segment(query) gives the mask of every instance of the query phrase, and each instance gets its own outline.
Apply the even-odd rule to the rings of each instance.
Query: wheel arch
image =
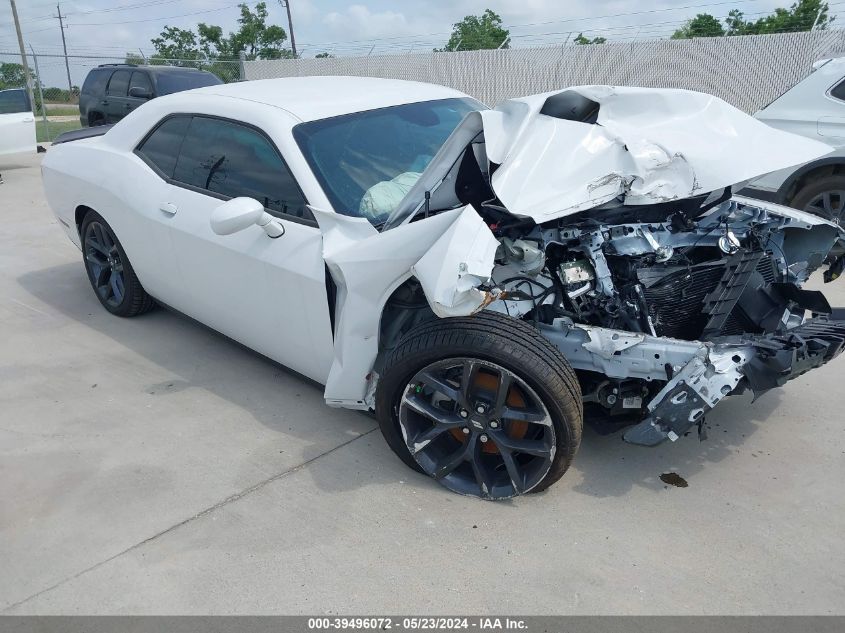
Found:
[[[421,283],[414,274],[408,274],[402,276],[386,291],[379,309],[378,354],[374,364],[375,371],[380,371],[385,358],[397,345],[405,333],[423,321],[438,318],[430,307]]]
[[[81,236],[81,227],[85,216],[90,212],[96,212],[91,206],[81,204],[75,207],[74,214],[74,218],[77,234]]]
[[[778,198],[781,203],[789,205],[801,189],[810,181],[819,178],[835,175],[845,175],[845,155],[820,159],[804,165],[788,177],[781,186],[778,192]]]

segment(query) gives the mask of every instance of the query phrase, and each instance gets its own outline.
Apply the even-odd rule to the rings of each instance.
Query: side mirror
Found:
[[[142,87],[137,86],[129,88],[128,97],[138,98],[150,99],[153,95],[146,89]]]
[[[216,207],[211,216],[210,223],[212,230],[219,235],[229,235],[243,230],[255,225],[262,227],[267,235],[273,238],[279,237],[284,234],[284,227],[271,216],[264,211],[264,206],[256,200],[248,197],[236,197]]]

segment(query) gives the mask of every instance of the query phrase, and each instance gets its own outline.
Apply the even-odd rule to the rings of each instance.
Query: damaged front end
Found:
[[[771,129],[713,97],[690,92],[590,86],[508,101],[492,111],[474,112],[465,118],[383,225],[314,210],[324,234],[324,257],[339,289],[335,363],[325,391],[329,404],[370,408],[381,361],[413,325],[428,319],[470,315],[486,308],[530,323],[560,351],[579,376],[585,409],[611,428],[628,427],[624,439],[645,446],[679,438],[695,427],[704,435],[704,415],[726,397],[750,389],[756,396],[834,358],[845,346],[845,313],[831,307],[821,293],[801,288],[813,272],[826,264],[825,282],[838,278],[844,267],[845,235],[838,225],[803,212],[731,195],[736,183],[828,153],[827,146]]]
[[[679,228],[676,216],[666,221],[539,230],[534,238],[547,244],[545,274],[561,303],[534,294],[525,301],[503,301],[499,308],[508,313],[524,313],[580,373],[585,404],[609,429],[641,420],[623,434],[626,441],[647,446],[678,438],[694,427],[704,434],[704,415],[727,396],[750,389],[757,396],[833,359],[845,346],[845,312],[831,308],[821,292],[800,289],[811,273],[821,266],[834,246],[842,242],[838,226],[800,212],[735,197],[714,207],[690,226]],[[833,258],[825,278],[832,280],[842,271],[843,259]],[[506,266],[520,266],[517,259]]]

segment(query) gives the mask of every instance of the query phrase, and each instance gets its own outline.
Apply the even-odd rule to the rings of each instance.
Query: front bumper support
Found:
[[[845,309],[834,309],[830,316],[813,318],[794,328],[773,334],[718,337],[708,341],[687,341],[577,324],[568,319],[557,319],[553,325],[539,325],[540,332],[560,350],[575,369],[599,373],[612,379],[639,379],[666,383],[647,405],[647,417],[640,423],[627,430],[623,438],[630,443],[652,446],[668,439],[674,441],[696,424],[702,432],[704,416],[724,398],[747,387],[754,391],[755,397],[831,360],[845,350]]]
[[[714,340],[714,354],[718,350],[735,352],[731,359],[737,366],[756,398],[772,388],[783,386],[786,382],[822,365],[839,355],[845,347],[845,321],[837,318],[819,317],[807,321],[802,325],[782,333],[766,335],[725,337]],[[712,408],[682,381],[676,384],[672,381],[649,404],[650,414],[644,421],[628,430],[623,437],[630,443],[652,446],[669,439],[674,440],[685,433],[696,423],[701,431],[705,413]]]

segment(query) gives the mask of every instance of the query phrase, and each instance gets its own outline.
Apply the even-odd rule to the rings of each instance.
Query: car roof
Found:
[[[252,101],[282,108],[302,121],[310,121],[397,105],[452,98],[468,98],[465,93],[439,85],[399,80],[362,77],[336,76],[307,76],[249,81],[210,86],[192,90],[190,94],[216,95]]]
[[[155,73],[187,72],[196,73],[205,73],[209,71],[188,67],[161,65],[146,65],[124,64],[105,64],[99,66],[91,71],[128,70],[143,70]]]

